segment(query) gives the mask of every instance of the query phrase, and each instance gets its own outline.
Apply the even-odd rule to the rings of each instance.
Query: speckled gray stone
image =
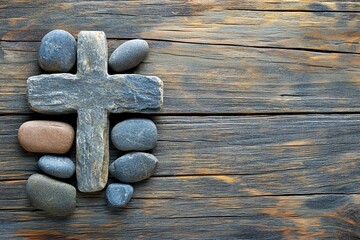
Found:
[[[109,61],[109,67],[116,72],[122,72],[126,71],[135,67],[143,61],[146,57],[148,53],[149,49],[149,45],[145,40],[139,39],[135,39],[133,40],[127,41],[120,45],[111,55]]]
[[[158,77],[133,74],[108,75],[108,51],[105,33],[98,31],[81,31],[78,36],[77,63],[77,71],[76,75],[64,73],[58,74],[45,74],[28,78],[27,83],[27,95],[30,108],[35,112],[55,114],[68,113],[77,113],[76,152],[76,172],[78,189],[83,192],[93,192],[102,190],[107,185],[109,158],[109,113],[138,112],[151,112],[159,110],[162,106],[163,94],[163,83]]]
[[[130,200],[133,194],[133,187],[130,185],[126,184],[112,183],[113,184],[109,184],[106,190],[106,200],[108,204],[108,206],[113,207],[124,207]]]
[[[75,210],[76,206],[76,190],[73,186],[63,182],[56,180],[44,175],[38,174],[34,174],[29,177],[26,187],[26,192],[31,202],[36,208],[41,209],[52,215],[57,216],[66,216],[71,214]]]
[[[157,129],[155,124],[151,120],[142,118],[136,118],[132,119],[128,119],[116,124],[112,130],[111,135],[112,142],[116,148],[122,151],[144,151],[149,150],[155,147],[157,142]]]
[[[109,170],[111,174],[121,182],[128,183],[133,183],[141,181],[150,177],[155,171],[158,161],[156,157],[151,154],[142,152],[134,152],[123,155],[119,158],[113,162],[110,166]]]
[[[40,67],[44,70],[48,72],[68,72],[72,69],[75,64],[76,60],[76,41],[74,37],[69,33],[63,30],[53,30],[45,35],[42,40],[40,46],[38,59]]]
[[[75,172],[75,165],[72,160],[68,158],[63,156],[49,155],[44,155],[39,159],[38,164],[39,169],[48,174],[55,177],[60,178],[70,178]]]

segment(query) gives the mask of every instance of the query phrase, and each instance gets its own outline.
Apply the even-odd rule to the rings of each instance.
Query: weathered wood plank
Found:
[[[104,30],[109,38],[132,38],[136,37],[191,42],[287,48],[300,48],[359,53],[359,40],[358,27],[360,19],[358,12],[348,12],[351,10],[359,10],[359,4],[352,1],[335,2],[296,1],[289,5],[280,1],[239,1],[230,0],[224,1],[150,1],[94,1],[78,2],[68,1],[60,2],[54,1],[39,1],[31,3],[20,1],[7,2],[0,5],[5,12],[0,29],[0,36],[3,41],[38,41],[50,29],[65,27],[71,32],[76,33],[81,30]],[[257,11],[264,9],[268,11]]]
[[[19,239],[132,239],[136,238],[169,239],[360,239],[359,147],[359,131],[360,115],[273,115],[235,116],[241,113],[247,113],[359,112],[359,45],[360,3],[348,0],[238,1],[69,1],[0,1],[0,169],[0,238]],[[17,143],[16,132],[21,123],[30,119],[55,119],[68,122],[75,126],[75,115],[47,116],[30,114],[25,95],[27,77],[41,73],[35,60],[41,36],[55,28],[62,28],[76,35],[80,30],[102,30],[107,34],[111,51],[125,39],[141,37],[149,41],[151,48],[149,57],[134,73],[157,75],[165,82],[164,112],[153,118],[159,129],[159,145],[152,153],[161,160],[155,176],[145,182],[136,184],[134,197],[125,210],[111,211],[105,207],[103,192],[92,194],[79,194],[77,212],[68,219],[55,219],[33,209],[26,198],[24,190],[26,179],[37,170],[36,162],[40,155],[25,153]],[[227,116],[162,116],[168,114],[230,114]],[[111,162],[121,154],[112,147],[110,152]],[[112,125],[130,115],[111,117]],[[75,177],[67,181],[75,185]],[[73,149],[69,156],[75,160]]]
[[[273,194],[280,194],[285,192],[280,183],[288,181],[294,183],[288,194],[331,193],[358,193],[357,182],[360,175],[358,150],[360,146],[358,139],[360,119],[358,114],[352,115],[308,115],[280,116],[212,116],[207,117],[165,116],[153,117],[159,132],[158,145],[152,153],[159,158],[160,163],[156,172],[157,177],[168,176],[167,181],[175,181],[184,182],[200,176],[208,175],[204,181],[212,179],[216,182],[227,184],[231,186],[232,181],[244,180],[248,186],[257,185],[260,181],[267,184],[267,191],[274,190]],[[24,122],[31,119],[51,119],[64,120],[75,126],[76,119],[75,115],[56,116],[34,115],[32,116],[0,116],[0,142],[2,151],[1,172],[1,180],[17,180],[26,179],[29,173],[36,170],[35,164],[40,155],[25,152],[17,143],[17,129]],[[110,158],[111,162],[120,156],[121,152],[115,150],[111,143]],[[111,118],[111,126],[123,119],[120,114]],[[230,193],[241,194],[234,188]],[[70,154],[71,158],[75,159],[74,150]],[[20,175],[14,176],[15,171]],[[266,183],[271,178],[272,182]],[[226,174],[228,178],[222,178]]]
[[[0,116],[1,177],[0,186],[0,221],[4,226],[1,230],[2,236],[12,238],[33,238],[60,237],[69,239],[84,238],[100,238],[104,239],[123,238],[175,238],[280,239],[308,238],[321,239],[331,238],[344,239],[355,239],[360,237],[359,219],[360,205],[359,184],[360,180],[359,159],[358,151],[360,144],[358,140],[360,115],[349,115],[238,116],[159,116],[153,118],[159,128],[159,144],[153,152],[160,162],[155,176],[144,182],[135,184],[134,198],[126,209],[119,211],[111,211],[106,208],[103,193],[87,194],[79,193],[77,210],[73,216],[65,220],[50,218],[40,211],[34,211],[26,198],[24,190],[27,177],[37,171],[36,167],[37,155],[24,152],[18,145],[16,137],[17,129],[22,122],[31,119],[60,119],[75,124],[75,115],[50,117],[40,115]],[[121,153],[112,149],[110,155],[112,161]],[[120,116],[112,116],[111,122],[114,124],[124,117]],[[74,177],[68,182],[75,183]],[[69,155],[74,159],[74,151]]]
[[[163,113],[250,113],[283,112],[337,112],[360,111],[359,85],[360,63],[357,54],[322,53],[302,51],[249,48],[230,46],[218,46],[150,41],[151,50],[148,59],[136,69],[134,73],[159,76],[164,82],[164,100]],[[6,43],[2,42],[3,60],[0,65],[1,74],[0,79],[0,113],[30,113],[26,100],[26,79],[30,76],[41,74],[36,60],[39,43]],[[110,54],[122,41],[109,41]]]
[[[0,3],[0,8],[4,10],[0,26],[1,47],[0,56],[1,85],[0,92],[0,113],[28,113],[25,92],[25,80],[30,76],[41,73],[36,61],[37,51],[40,40],[45,33],[54,28],[64,28],[76,35],[81,30],[104,30],[110,39],[126,39],[140,37],[156,41],[150,41],[151,49],[149,58],[134,72],[144,74],[157,74],[165,81],[165,103],[163,113],[245,113],[288,112],[331,112],[360,111],[358,74],[359,74],[358,48],[359,40],[358,27],[360,19],[358,11],[359,3],[348,1],[325,1],[315,2],[302,0],[283,3],[279,1],[195,1],[188,2],[178,1],[145,2],[141,1],[122,2],[114,1],[69,2],[47,1],[29,3],[15,1]],[[121,41],[110,41],[111,52]]]
[[[0,218],[5,227],[1,229],[3,238],[20,239],[47,239],[51,238],[74,239],[132,239],[136,238],[155,239],[272,239],[358,239],[359,235],[359,195],[316,195],[310,196],[271,197],[253,198],[169,199],[133,199],[125,210],[111,211],[105,208],[103,198],[81,199],[78,207],[73,216],[67,219],[58,219],[50,218],[40,211],[31,211],[27,209],[20,209],[16,211],[2,211]]]

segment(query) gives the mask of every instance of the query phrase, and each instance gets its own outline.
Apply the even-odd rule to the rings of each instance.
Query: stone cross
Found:
[[[58,74],[46,74],[30,77],[27,81],[27,89],[28,101],[31,109],[39,113],[60,114],[77,112],[76,151],[76,172],[79,190],[83,192],[92,192],[102,190],[106,185],[108,177],[109,153],[109,121],[108,117],[109,113],[137,112],[150,112],[158,110],[162,107],[163,91],[163,83],[158,77],[133,74],[108,75],[108,51],[105,33],[100,31],[81,31],[78,36],[77,65],[77,71],[76,75],[64,73]]]

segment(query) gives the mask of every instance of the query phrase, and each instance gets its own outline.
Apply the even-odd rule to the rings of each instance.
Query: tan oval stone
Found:
[[[35,120],[23,123],[20,127],[18,133],[18,139],[21,146],[26,150],[30,152],[39,153],[44,153],[63,154],[69,151],[74,141],[75,134],[74,130],[72,126],[64,122],[52,121]]]

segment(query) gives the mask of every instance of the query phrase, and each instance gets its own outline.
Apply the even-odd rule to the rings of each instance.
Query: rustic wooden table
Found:
[[[0,0],[0,7],[0,215],[0,239],[7,239],[201,239],[360,239],[360,230],[360,5],[358,1],[312,0],[268,1],[253,0],[137,1],[38,1]],[[75,115],[51,116],[35,114],[28,107],[26,97],[26,78],[42,73],[37,64],[37,53],[41,38],[49,31],[58,28],[69,31],[76,36],[80,30],[100,30],[107,34],[110,54],[122,41],[135,38],[145,38],[150,44],[150,56],[133,72],[148,75],[158,75],[164,82],[164,106],[162,112],[148,115],[158,124],[159,142],[153,153],[160,161],[155,177],[135,185],[134,197],[125,209],[113,211],[106,207],[103,191],[95,194],[78,193],[77,208],[74,214],[66,219],[53,218],[32,207],[26,198],[25,185],[28,177],[38,171],[36,163],[40,155],[25,152],[17,143],[17,130],[23,122],[32,119],[58,119],[75,125]],[[111,125],[134,115],[112,115]],[[111,146],[111,161],[122,155]],[[74,149],[69,155],[74,159]]]

